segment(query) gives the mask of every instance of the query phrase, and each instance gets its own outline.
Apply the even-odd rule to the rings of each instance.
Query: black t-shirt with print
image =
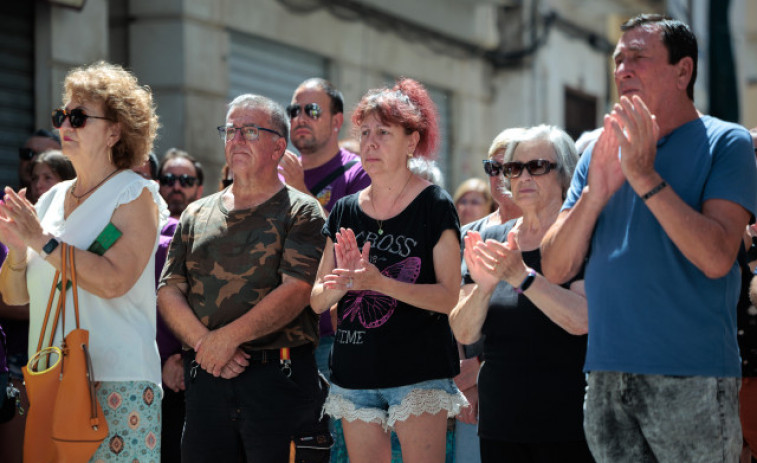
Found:
[[[342,387],[356,389],[370,389],[403,386],[427,380],[454,377],[459,371],[459,361],[456,348],[446,315],[414,307],[375,291],[350,291],[339,301],[337,329],[330,364],[332,381]],[[397,216],[383,221],[381,235],[377,221],[364,213],[359,206],[357,194],[342,198],[331,211],[323,233],[334,241],[336,233],[340,228],[351,228],[355,233],[360,250],[366,241],[371,241],[370,260],[383,274],[404,282],[419,284],[436,284],[432,250],[445,230],[453,229],[459,238],[459,221],[453,204],[448,194],[437,186],[431,185],[425,189]]]

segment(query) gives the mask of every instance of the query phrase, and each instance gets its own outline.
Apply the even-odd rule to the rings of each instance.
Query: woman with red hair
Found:
[[[459,360],[447,317],[458,296],[460,277],[459,260],[460,246],[459,221],[452,200],[445,191],[413,174],[408,167],[408,160],[415,156],[431,158],[439,137],[435,105],[422,85],[411,79],[400,79],[394,87],[368,91],[353,113],[352,122],[359,135],[363,168],[371,178],[371,185],[360,192],[342,199],[334,207],[324,228],[327,242],[311,297],[311,306],[319,314],[337,303],[337,331],[330,361],[332,387],[324,409],[327,414],[342,421],[350,462],[391,461],[390,429],[394,429],[399,437],[404,461],[444,461],[447,418],[456,415],[465,400],[451,379],[459,372]]]

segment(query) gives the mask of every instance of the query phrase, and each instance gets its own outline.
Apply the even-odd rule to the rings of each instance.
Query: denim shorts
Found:
[[[340,387],[332,383],[330,391],[324,407],[324,412],[335,419],[345,419],[350,422],[357,420],[381,424],[384,429],[392,429],[397,421],[405,421],[412,415],[420,415],[424,413],[436,414],[443,410],[447,411],[448,417],[455,417],[463,406],[467,405],[467,401],[451,379],[438,379],[425,381],[405,386],[377,389],[348,389]]]

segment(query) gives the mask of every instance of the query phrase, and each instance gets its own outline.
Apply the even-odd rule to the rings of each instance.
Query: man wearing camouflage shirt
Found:
[[[318,336],[317,318],[307,304],[324,244],[320,231],[324,221],[317,200],[279,182],[277,165],[287,146],[289,121],[282,107],[265,97],[243,94],[230,103],[225,125],[218,128],[225,147],[225,158],[235,178],[231,188],[191,203],[181,217],[160,282],[158,295],[159,309],[168,324],[185,346],[186,396],[187,413],[182,443],[182,462],[254,461],[259,462],[288,461],[291,438],[315,429],[327,390],[320,383],[313,352]]]

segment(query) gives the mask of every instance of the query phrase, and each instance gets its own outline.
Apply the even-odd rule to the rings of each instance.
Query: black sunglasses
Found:
[[[312,119],[317,120],[322,113],[322,109],[320,107],[317,103],[309,103],[304,106],[304,113]],[[300,113],[303,108],[300,104],[291,104],[286,108],[286,112],[291,120],[296,118]]]
[[[194,186],[197,181],[197,177],[191,176],[184,174],[177,176],[171,173],[160,176],[159,181],[162,186],[166,186],[173,187],[177,179],[182,187],[190,187]]]
[[[19,159],[28,161],[30,160],[37,154],[33,149],[29,148],[19,148]]]
[[[88,118],[94,118],[96,119],[111,120],[106,117],[87,115],[82,108],[77,108],[70,110],[66,110],[62,108],[58,108],[52,112],[52,125],[56,128],[60,128],[68,116],[72,128],[80,128],[84,127]]]
[[[502,169],[502,165],[496,161],[492,160],[483,160],[484,171],[488,176],[493,177],[497,176],[501,173]]]
[[[515,161],[504,163],[501,168],[505,176],[510,179],[519,177],[522,173],[524,168],[528,171],[531,176],[539,176],[548,174],[553,169],[558,168],[556,163],[541,159],[533,160],[524,163]]]

